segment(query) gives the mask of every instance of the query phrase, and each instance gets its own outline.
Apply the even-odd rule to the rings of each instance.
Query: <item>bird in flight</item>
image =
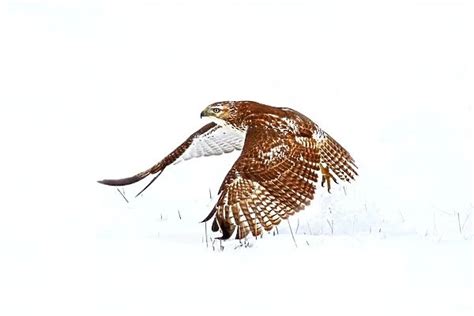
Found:
[[[213,219],[212,232],[220,231],[223,235],[218,239],[227,239],[233,236],[238,240],[247,237],[250,233],[256,237],[278,225],[281,221],[303,209],[313,200],[318,182],[330,192],[332,182],[337,183],[338,179],[349,183],[357,174],[354,159],[339,143],[303,114],[289,108],[274,107],[251,101],[224,101],[210,104],[201,113],[201,117],[207,117],[212,121],[191,135],[178,147],[152,167],[129,178],[102,180],[97,182],[112,186],[123,186],[137,182],[152,174],[156,175],[137,196],[149,187],[164,170],[167,166],[197,157],[219,155],[239,150],[241,154],[225,177],[218,192],[217,202],[203,222]]]

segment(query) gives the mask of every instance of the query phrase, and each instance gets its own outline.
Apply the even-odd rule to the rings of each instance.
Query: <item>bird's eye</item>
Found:
[[[218,108],[213,108],[213,112],[217,114],[218,113],[222,110]]]

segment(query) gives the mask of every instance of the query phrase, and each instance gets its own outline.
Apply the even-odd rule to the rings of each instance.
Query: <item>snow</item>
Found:
[[[0,315],[178,315],[187,314],[360,315],[473,315],[473,215],[473,48],[471,39],[473,4],[469,1],[264,1],[142,1],[10,1],[0,8],[0,160]],[[289,220],[296,239],[294,243],[288,223],[283,222],[277,231],[257,240],[218,242],[201,221],[211,210],[221,181],[239,153],[194,159],[169,167],[151,187],[137,198],[132,198],[147,183],[139,183],[124,189],[128,204],[116,189],[95,183],[98,179],[130,176],[149,167],[205,123],[198,118],[202,108],[216,101],[244,99],[292,108],[308,116],[352,153],[360,169],[356,183],[333,187],[332,195],[320,188],[311,206]]]
[[[231,316],[246,312],[258,312],[282,314],[292,313],[299,314],[322,312],[332,314],[360,313],[398,315],[402,313],[419,314],[468,314],[470,310],[470,283],[466,278],[465,271],[469,271],[472,262],[465,247],[447,242],[439,244],[426,241],[414,241],[410,238],[390,240],[317,237],[310,239],[312,246],[295,249],[286,238],[275,238],[264,244],[260,243],[251,248],[237,249],[220,253],[202,251],[188,245],[175,245],[174,249],[141,243],[100,243],[98,287],[99,311],[127,314],[132,311],[147,315],[162,312],[178,314],[200,311],[216,315],[224,308]],[[454,255],[440,258],[439,252]],[[180,261],[176,263],[175,256],[180,256]],[[418,253],[423,248],[423,255]],[[447,275],[446,269],[452,271]]]

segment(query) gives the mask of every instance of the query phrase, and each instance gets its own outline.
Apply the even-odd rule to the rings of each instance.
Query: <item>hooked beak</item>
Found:
[[[208,109],[207,108],[205,109],[201,112],[200,117],[201,118],[208,116]]]

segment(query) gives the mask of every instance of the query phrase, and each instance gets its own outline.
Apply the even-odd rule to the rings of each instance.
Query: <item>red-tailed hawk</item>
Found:
[[[157,174],[138,195],[142,193],[163,171],[168,165],[203,156],[219,155],[237,150],[243,151],[226,176],[219,190],[217,203],[203,222],[213,218],[212,231],[222,231],[221,239],[227,239],[234,235],[238,239],[245,238],[250,232],[254,236],[262,235],[263,230],[268,231],[285,219],[309,205],[314,196],[318,181],[330,191],[332,180],[337,184],[337,179],[349,182],[357,175],[356,166],[352,157],[343,147],[317,125],[304,115],[292,109],[274,107],[251,101],[227,101],[211,104],[202,111],[201,116],[210,118],[213,122],[202,127],[162,160],[147,170],[129,178],[113,180],[102,180],[98,183],[115,186],[121,186],[134,183],[152,174]]]

